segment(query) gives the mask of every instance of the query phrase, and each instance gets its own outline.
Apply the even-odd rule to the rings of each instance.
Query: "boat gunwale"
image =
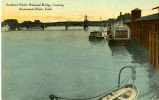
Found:
[[[102,99],[109,95],[114,95],[112,93],[117,91],[123,88],[133,88],[136,92],[135,91],[136,95],[135,99],[137,99],[137,98],[139,91],[136,85],[131,84],[127,85],[126,85],[119,88],[110,92],[97,100],[104,100]]]

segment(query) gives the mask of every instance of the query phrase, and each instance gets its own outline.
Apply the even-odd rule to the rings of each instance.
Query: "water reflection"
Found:
[[[159,70],[158,72],[154,67],[149,67],[147,71],[148,72],[148,76],[150,80],[149,81],[149,87],[150,93],[149,91],[150,98],[157,99],[159,99],[159,76],[158,78],[159,74]]]
[[[139,45],[140,44],[135,43],[135,41],[129,41],[128,45],[126,47],[128,51],[132,56],[133,60],[132,63],[134,63],[137,67],[138,65],[137,69],[140,70],[138,69],[142,70],[143,73],[140,72],[138,73],[139,78],[139,80],[142,73],[144,76],[145,77],[141,77],[143,81],[143,82],[137,84],[141,84],[139,88],[140,88],[140,93],[141,91],[139,98],[140,96],[139,100],[144,100],[159,99],[159,71],[157,71],[154,67],[149,64],[149,57],[148,50],[147,50]],[[148,81],[148,85],[149,85],[148,89],[144,88],[142,88],[142,84],[146,84],[146,81]],[[143,72],[146,71],[147,73]],[[144,92],[141,92],[142,91]]]
[[[93,45],[106,43],[107,42],[106,39],[89,39],[91,38],[88,39],[91,44]]]
[[[127,51],[125,46],[117,46],[109,45],[110,48],[112,52],[112,56],[122,55],[125,56],[127,55],[127,52],[124,51]]]
[[[126,46],[127,49],[130,54],[132,54],[133,62],[131,63],[136,63],[143,64],[149,62],[149,58],[148,51],[144,48],[142,47],[134,41],[129,41],[127,45]]]
[[[49,27],[45,28],[45,31],[79,31],[83,31],[83,27],[70,27],[66,30],[64,25],[63,27],[61,26],[57,26],[55,27]]]

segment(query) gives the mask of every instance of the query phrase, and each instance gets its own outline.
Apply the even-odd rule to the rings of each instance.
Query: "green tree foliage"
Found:
[[[106,21],[109,23],[115,23],[116,21],[116,19],[112,18],[111,18]]]
[[[8,19],[4,21],[3,20],[2,25],[9,25],[10,29],[13,30],[17,28],[18,27],[18,23],[17,19]]]
[[[22,22],[22,27],[27,27],[25,28],[29,29],[29,27],[34,26],[34,22],[30,21],[26,21]]]
[[[34,22],[30,21],[26,21],[22,22],[22,27],[25,27],[29,29],[30,27],[41,26],[42,26],[42,22],[41,24],[40,20],[35,20]]]
[[[119,15],[116,20],[119,21],[123,20],[121,21],[125,22],[127,19],[128,21],[131,17],[131,14],[130,13],[126,13],[122,15]]]

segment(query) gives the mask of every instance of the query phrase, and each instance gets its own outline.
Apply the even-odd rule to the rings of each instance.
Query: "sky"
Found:
[[[42,22],[47,22],[66,21],[80,21],[84,20],[84,16],[87,15],[89,20],[95,21],[96,20],[106,20],[110,18],[117,18],[115,17],[119,16],[120,12],[125,13],[130,13],[132,9],[138,8],[142,10],[142,16],[148,15],[151,14],[159,12],[156,10],[152,10],[153,7],[159,6],[159,0],[2,0],[1,6],[2,10],[2,14],[1,21],[3,21],[6,19],[16,19],[20,22],[24,21],[25,20],[29,20],[33,21],[35,20],[39,20]],[[29,7],[16,6],[8,6],[5,4],[13,4],[20,4],[18,3],[26,4],[30,4],[28,3],[35,4],[42,4],[40,3],[49,4],[63,4],[64,6],[65,7],[57,6],[51,6],[52,10],[45,10],[41,11],[35,10],[23,10],[25,11],[19,10],[19,7],[22,8],[34,8],[36,7],[27,6]],[[48,7],[39,7],[44,9]]]

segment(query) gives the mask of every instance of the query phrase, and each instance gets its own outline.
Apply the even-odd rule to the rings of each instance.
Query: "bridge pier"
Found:
[[[88,30],[88,26],[84,26],[83,28],[84,30]]]
[[[41,24],[41,29],[44,30],[44,26],[42,25]]]
[[[65,30],[68,30],[68,26],[65,26]]]
[[[87,15],[85,15],[84,18],[84,29],[85,31],[88,30],[88,24]]]

